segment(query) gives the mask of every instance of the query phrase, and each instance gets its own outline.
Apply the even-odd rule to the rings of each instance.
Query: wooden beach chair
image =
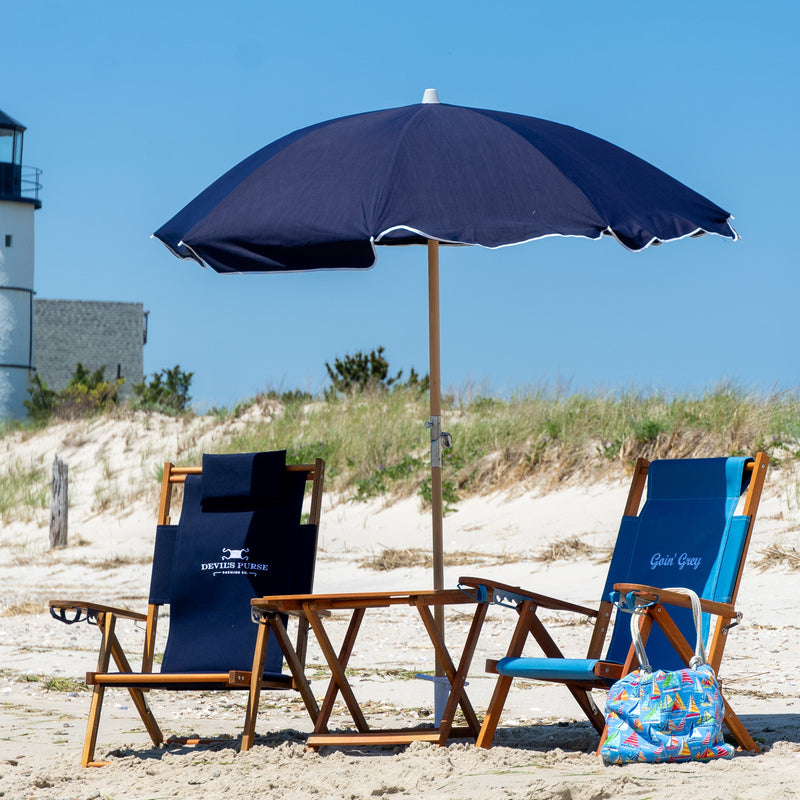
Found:
[[[51,614],[60,621],[71,623],[84,620],[99,627],[101,641],[96,670],[87,674],[87,684],[94,687],[81,763],[92,766],[105,690],[109,687],[126,688],[155,746],[165,739],[148,704],[145,692],[154,689],[177,690],[250,690],[251,668],[258,627],[251,619],[250,599],[259,595],[312,591],[325,464],[320,458],[312,465],[285,465],[285,450],[269,453],[204,456],[202,467],[164,467],[148,607],[146,614],[83,601],[50,600]],[[263,689],[294,689],[299,691],[313,720],[319,711],[305,678],[282,673],[283,656],[276,641],[267,654],[259,686]],[[141,671],[134,672],[115,632],[116,621],[124,619],[145,624]],[[169,606],[169,631],[160,669],[154,669],[158,611],[163,606]],[[170,524],[170,506],[174,487],[185,486],[179,524]],[[304,661],[308,623],[300,619],[296,651]],[[312,483],[309,523],[300,523],[306,483]],[[112,658],[117,670],[108,671]]]
[[[596,730],[602,734],[606,720],[592,698],[592,689],[607,689],[615,681],[637,667],[627,615],[618,614],[605,655],[602,655],[614,612],[614,592],[643,597],[652,603],[641,623],[650,662],[658,669],[678,669],[687,665],[694,652],[695,631],[688,597],[667,591],[663,587],[687,587],[700,595],[709,662],[718,676],[728,632],[741,620],[735,603],[769,460],[765,454],[759,453],[753,458],[687,459],[637,462],[621,525],[598,610],[576,606],[512,586],[482,578],[462,577],[459,582],[484,602],[513,605],[520,615],[504,659],[487,661],[486,670],[499,676],[476,745],[490,748],[513,677],[564,683]],[[595,620],[586,659],[565,658],[536,612],[541,609],[581,613]],[[725,724],[743,750],[758,752],[759,748],[726,700]],[[529,634],[535,640],[545,657],[523,657],[523,649]],[[646,503],[640,508],[645,484],[647,488]],[[735,514],[743,494],[742,514]]]

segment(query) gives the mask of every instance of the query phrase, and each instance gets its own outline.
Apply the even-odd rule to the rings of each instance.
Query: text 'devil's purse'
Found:
[[[647,659],[639,628],[639,618],[642,612],[634,608],[631,620],[631,632],[640,667],[613,684],[608,695],[605,708],[608,734],[600,750],[605,764],[705,761],[733,756],[734,748],[723,741],[722,728],[724,705],[713,670],[706,661],[701,632],[701,612],[699,598],[689,589],[673,589],[691,598],[697,637],[695,653],[688,668],[674,671],[652,670]]]

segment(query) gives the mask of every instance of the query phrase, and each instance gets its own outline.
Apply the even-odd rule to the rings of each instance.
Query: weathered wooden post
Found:
[[[68,466],[56,454],[52,470],[52,485],[50,528],[50,548],[62,548],[67,546],[68,532]]]

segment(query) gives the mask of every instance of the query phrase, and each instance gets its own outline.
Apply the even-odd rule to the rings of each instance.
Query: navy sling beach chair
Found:
[[[688,597],[669,591],[664,587],[691,588],[700,596],[708,660],[718,677],[728,632],[741,618],[735,603],[769,459],[760,452],[753,458],[638,460],[598,610],[569,603],[490,580],[462,577],[459,583],[483,601],[514,605],[519,616],[505,659],[487,661],[486,670],[499,676],[476,745],[490,748],[513,677],[564,683],[599,734],[605,731],[605,719],[592,698],[592,689],[604,689],[638,666],[631,642],[629,617],[618,610],[605,657],[601,658],[616,602],[649,603],[640,623],[649,659],[656,669],[675,670],[686,666],[694,653],[695,630]],[[539,608],[587,615],[596,620],[586,659],[565,658],[537,614]],[[726,700],[724,722],[741,749],[759,753],[759,748]],[[522,656],[528,634],[534,638],[545,657]],[[645,483],[647,487],[646,501],[639,510]],[[742,512],[736,515],[741,496],[745,494]]]
[[[58,620],[69,623],[85,620],[97,626],[102,636],[96,671],[86,674],[93,691],[81,765],[95,765],[94,754],[105,690],[109,687],[126,688],[155,746],[165,740],[146,699],[147,690],[250,690],[253,655],[258,627],[251,620],[250,601],[255,595],[312,592],[325,463],[320,458],[312,465],[285,465],[286,452],[203,456],[202,468],[165,465],[158,518],[148,610],[144,613],[76,600],[50,600],[50,613]],[[319,709],[307,682],[283,673],[283,656],[277,641],[270,644],[259,688],[298,690],[313,720]],[[141,670],[134,672],[114,630],[121,618],[146,624]],[[159,608],[169,605],[169,630],[159,671],[153,671]],[[171,525],[170,510],[173,489],[183,483],[184,494],[179,523]],[[308,623],[299,619],[297,653],[304,662]],[[306,483],[312,483],[309,523],[301,523]],[[118,670],[108,671],[112,658]]]

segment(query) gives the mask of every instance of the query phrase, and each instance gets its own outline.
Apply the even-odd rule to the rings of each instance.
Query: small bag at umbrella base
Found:
[[[723,741],[722,726],[724,705],[712,667],[706,663],[702,640],[699,599],[691,590],[671,589],[691,596],[698,634],[695,655],[688,668],[674,671],[652,670],[647,660],[640,634],[638,622],[639,613],[632,614],[631,631],[641,667],[615,683],[609,691],[605,710],[608,734],[600,749],[605,764],[680,762],[685,761],[707,761],[718,758],[731,758],[735,749]]]

